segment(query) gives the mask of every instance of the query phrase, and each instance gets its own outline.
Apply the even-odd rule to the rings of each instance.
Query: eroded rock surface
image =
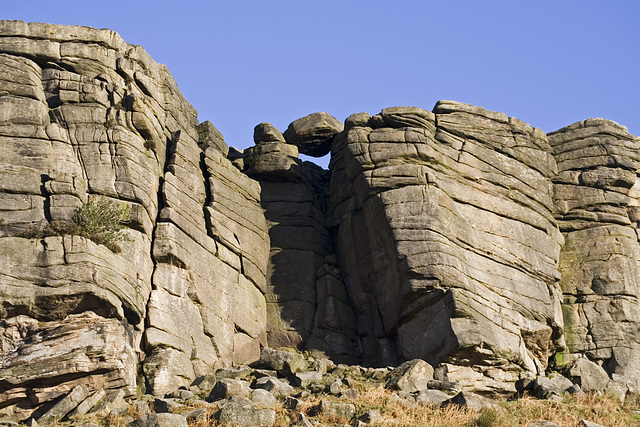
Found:
[[[560,259],[561,284],[564,297],[563,309],[565,321],[565,336],[569,351],[559,356],[559,363],[568,364],[581,354],[602,365],[609,373],[627,377],[637,384],[640,380],[640,281],[640,249],[637,232],[640,209],[640,181],[637,174],[640,166],[640,139],[628,133],[625,127],[604,119],[588,119],[549,134],[549,140],[553,148],[559,171],[555,181],[555,213],[565,238]]]
[[[11,371],[36,344],[24,344],[26,337],[38,337],[41,331],[71,328],[67,335],[90,336],[97,355],[107,359],[103,364],[90,362],[72,372],[48,376],[46,386],[59,391],[37,397],[41,404],[73,386],[112,371],[114,383],[103,387],[124,387],[130,395],[139,387],[158,394],[172,390],[219,366],[255,360],[266,341],[266,305],[264,296],[269,242],[265,219],[259,204],[259,185],[239,172],[226,158],[224,141],[211,124],[199,125],[195,109],[184,99],[166,67],[155,63],[141,47],[128,45],[114,31],[13,21],[0,21],[0,168],[0,313],[4,321],[0,366]],[[130,207],[128,241],[122,242],[120,254],[79,235],[57,235],[55,225],[69,223],[76,209],[96,194]],[[7,375],[0,392],[8,397],[1,406],[19,405],[25,389],[38,373]],[[44,366],[57,364],[58,357],[67,357],[62,344],[45,335],[43,343],[55,350],[37,360]],[[144,361],[143,384],[136,382],[137,361]],[[95,317],[67,317],[78,313],[95,313]],[[122,354],[127,354],[126,369],[118,365]],[[79,357],[88,351],[85,343],[78,346]],[[91,321],[104,326],[94,328]]]
[[[560,338],[563,322],[560,306],[558,259],[562,239],[552,215],[553,204],[551,179],[555,176],[555,163],[545,133],[516,119],[465,104],[441,100],[432,112],[408,107],[389,108],[370,118],[360,115],[347,119],[347,130],[336,138],[332,160],[331,197],[332,227],[336,228],[341,270],[358,316],[358,332],[366,363],[385,365],[404,359],[422,358],[435,366],[443,361],[471,366],[489,377],[493,366],[500,366],[507,378],[497,378],[498,383],[509,382],[518,371],[540,372],[546,368],[548,357],[563,345]]]
[[[355,113],[342,124],[326,113],[316,113],[294,121],[284,134],[267,122],[255,126],[253,148],[231,149],[211,122],[199,123],[195,109],[183,98],[166,66],[155,63],[141,47],[129,45],[112,31],[0,20],[0,397],[0,416],[21,421],[31,416],[49,423],[71,414],[122,409],[136,392],[169,396],[158,404],[224,386],[226,397],[237,384],[245,395],[235,406],[268,424],[273,410],[254,407],[245,380],[252,373],[261,403],[294,393],[287,381],[310,390],[353,398],[356,394],[346,374],[353,371],[381,381],[391,367],[416,358],[428,387],[489,395],[536,389],[541,395],[557,389],[608,391],[623,400],[640,390],[639,284],[640,140],[617,123],[593,118],[549,134],[511,117],[459,102],[439,101],[431,112],[415,107],[390,107],[375,115]],[[110,248],[69,227],[77,209],[96,196],[128,208],[127,239]],[[329,171],[300,160],[299,153],[318,156],[333,152]],[[251,370],[245,365],[259,360],[261,355],[289,356],[288,366],[262,361],[265,369]],[[550,364],[572,379],[545,388],[544,374]],[[312,358],[269,346],[309,351]],[[339,363],[362,364],[370,368],[337,366],[326,357]]]
[[[267,278],[268,282],[267,302],[268,314],[268,344],[272,347],[289,347],[308,348],[322,352],[338,360],[354,362],[358,360],[355,332],[355,314],[338,270],[333,240],[327,227],[327,203],[329,196],[329,172],[298,158],[298,149],[295,145],[287,144],[279,131],[268,122],[257,125],[254,132],[255,146],[245,150],[243,159],[246,174],[260,182],[260,202],[265,212],[271,245]]]

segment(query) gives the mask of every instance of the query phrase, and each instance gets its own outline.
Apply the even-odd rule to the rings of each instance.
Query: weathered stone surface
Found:
[[[299,161],[296,147],[280,141],[277,130],[266,123],[257,126],[255,132],[256,146],[246,150],[245,162],[247,174],[261,182],[260,201],[267,219],[271,247],[267,277],[268,283],[267,295],[268,343],[270,347],[289,347],[306,348],[340,361],[356,362],[355,316],[348,296],[337,269],[334,245],[326,223],[329,186],[329,173],[309,163]]]
[[[284,398],[289,396],[293,394],[294,390],[292,386],[276,378],[268,377],[258,378],[252,387],[259,389],[263,389],[270,392],[277,398]]]
[[[188,425],[186,417],[180,414],[161,413],[159,414],[152,414],[137,419],[129,423],[127,427],[185,427]]]
[[[498,408],[498,405],[490,399],[487,398],[474,393],[465,392],[463,391],[451,398],[442,403],[443,406],[448,405],[455,405],[467,408],[473,410],[480,411],[484,409],[494,409]]]
[[[83,397],[78,397],[79,390],[69,397],[75,404],[70,407],[64,406],[66,412],[60,415],[59,411],[50,417],[62,417],[90,394],[102,389],[123,389],[127,395],[134,394],[136,387],[136,357],[124,325],[115,319],[106,319],[91,312],[77,315],[70,315],[61,321],[39,322],[25,316],[2,320],[3,351],[0,357],[0,394],[3,398],[3,405],[14,403],[27,411],[24,415],[28,415],[28,409],[53,400],[76,389],[83,391]],[[14,338],[9,342],[8,337]]]
[[[272,426],[275,422],[275,411],[271,409],[253,407],[248,399],[243,397],[237,397],[232,399],[223,406],[219,414],[219,422],[221,425],[246,426]]]
[[[41,323],[59,321],[71,313],[93,312],[120,325],[131,356],[126,369],[136,372],[137,359],[143,361],[144,384],[136,384],[135,374],[116,385],[117,376],[109,374],[95,384],[126,388],[128,395],[139,385],[161,396],[220,366],[255,361],[261,345],[266,345],[266,276],[269,247],[266,222],[259,201],[259,185],[241,173],[226,159],[227,147],[221,135],[210,122],[199,123],[195,109],[185,100],[166,67],[155,63],[141,47],[127,44],[114,32],[86,27],[68,27],[16,21],[0,21],[0,142],[3,148],[0,160],[0,316],[7,322],[21,314]],[[96,193],[131,208],[128,237],[118,254],[88,239],[74,235],[54,236],[56,224],[70,222],[75,210]],[[68,378],[60,374],[36,400],[41,403],[69,391]],[[22,325],[6,325],[7,337],[7,351],[12,351]],[[75,383],[95,381],[91,368],[79,365]],[[112,340],[113,327],[109,324],[93,338],[96,342]],[[116,366],[120,359],[105,353],[104,366]],[[10,400],[17,401],[19,393],[10,392]],[[50,366],[56,366],[54,351]]]
[[[277,400],[273,394],[266,390],[262,389],[256,389],[251,392],[251,400],[253,405],[259,408],[272,408],[277,404]]]
[[[444,362],[473,366],[476,372],[501,388],[519,371],[542,372],[550,355],[563,346],[558,261],[562,238],[551,212],[553,208],[551,179],[555,173],[555,163],[545,133],[515,119],[465,104],[441,100],[432,113],[402,107],[386,111],[338,135],[333,144],[329,227],[336,230],[340,270],[357,315],[358,332],[364,363],[375,365],[396,364],[396,360],[420,358],[434,365]],[[509,378],[496,378],[504,370]]]
[[[123,412],[124,398],[141,390],[161,397],[182,387],[206,394],[220,378],[248,378],[249,368],[219,369],[261,361],[270,371],[252,371],[252,379],[277,373],[314,392],[328,391],[349,399],[356,395],[349,374],[380,381],[387,371],[370,368],[416,359],[435,368],[432,381],[488,395],[528,390],[553,399],[565,390],[606,390],[622,400],[634,398],[640,386],[640,244],[640,140],[617,123],[591,118],[547,135],[517,119],[467,104],[441,100],[431,112],[415,107],[389,107],[377,114],[355,113],[342,124],[324,112],[294,121],[283,135],[266,121],[254,129],[255,148],[229,150],[220,132],[208,120],[200,124],[195,110],[182,96],[168,70],[109,30],[0,20],[0,410],[20,421],[64,402],[76,404],[70,416],[94,410]],[[127,237],[118,250],[95,242],[72,224],[75,211],[96,196],[128,208]],[[267,361],[268,347],[290,347],[345,363],[363,363],[367,368],[335,367],[331,379],[324,377],[331,364],[310,367],[300,354]],[[330,172],[298,159],[298,152],[321,156],[332,150]],[[544,377],[548,361],[575,381],[558,376]],[[275,387],[274,396],[291,395],[291,386]],[[397,397],[411,406],[414,397],[401,390]],[[253,385],[266,388],[276,379],[260,378]],[[422,379],[409,387],[414,392],[426,388]]]
[[[218,381],[214,386],[209,395],[208,400],[211,401],[215,401],[227,398],[233,396],[240,396],[249,397],[251,393],[248,383],[242,380],[224,378]]]
[[[322,381],[322,373],[315,371],[308,371],[306,372],[299,372],[294,375],[292,379],[293,384],[298,387],[305,387],[305,388],[314,383],[318,383]]]
[[[82,385],[78,385],[71,390],[68,394],[45,413],[37,419],[38,423],[44,425],[53,424],[60,420],[80,403],[89,395],[89,391]]]
[[[218,129],[209,121],[205,121],[197,126],[198,136],[198,145],[205,151],[210,146],[217,148],[225,157],[228,155],[229,149],[228,145],[224,142],[224,138]]]
[[[277,350],[269,348],[264,348],[261,353],[260,363],[265,366],[276,371],[281,374],[286,375],[291,375],[306,370],[307,364],[302,355],[291,351]]]
[[[572,381],[580,386],[581,390],[587,392],[594,391],[598,391],[602,392],[606,389],[610,379],[606,371],[600,366],[585,358],[579,358],[572,363],[566,370],[566,374]]]
[[[351,403],[335,402],[329,401],[324,399],[314,408],[314,412],[322,414],[330,418],[342,420],[348,420],[352,419],[355,415],[355,405]]]
[[[450,399],[450,395],[446,394],[446,393],[439,390],[435,390],[425,389],[427,390],[422,390],[417,394],[415,398],[416,402],[424,405],[431,406],[439,406],[446,400]]]
[[[274,142],[286,143],[285,139],[281,132],[277,129],[270,123],[265,122],[255,126],[253,136],[255,144]]]
[[[555,214],[566,239],[560,257],[561,285],[564,297],[563,307],[567,351],[556,358],[560,366],[569,364],[581,354],[602,365],[609,375],[620,374],[640,381],[640,362],[639,307],[640,285],[638,281],[640,264],[640,249],[637,232],[638,225],[637,208],[640,202],[639,181],[637,176],[640,165],[640,139],[627,133],[626,128],[605,119],[589,119],[548,134],[558,166],[559,173],[554,183]]]
[[[427,389],[429,381],[433,379],[434,372],[433,367],[424,361],[419,359],[408,361],[399,366],[388,374],[385,387],[411,393]]]
[[[334,135],[342,131],[344,127],[336,118],[324,112],[318,112],[293,121],[284,133],[284,137],[289,144],[296,145],[299,149],[300,153],[316,157],[321,157],[327,154],[331,151],[331,145]]]
[[[128,408],[128,403],[124,400],[125,394],[121,388],[117,390],[109,391],[96,404],[91,411],[95,413],[100,416],[106,416],[113,411],[119,411]]]

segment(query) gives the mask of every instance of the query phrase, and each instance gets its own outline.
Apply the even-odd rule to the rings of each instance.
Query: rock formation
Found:
[[[440,101],[432,112],[408,107],[388,108],[372,118],[360,114],[346,119],[347,129],[334,143],[331,184],[332,226],[337,228],[341,270],[358,315],[358,330],[365,363],[377,365],[395,364],[399,360],[421,358],[436,366],[442,362],[474,368],[461,374],[468,380],[474,373],[489,377],[488,387],[504,388],[504,382],[513,382],[523,370],[535,373],[545,370],[549,356],[563,346],[561,332],[563,324],[557,265],[562,239],[552,215],[553,204],[551,179],[555,174],[555,164],[545,133],[515,119],[464,104]]]
[[[375,115],[356,113],[341,123],[327,113],[315,113],[293,122],[283,134],[267,122],[254,128],[254,146],[242,151],[228,147],[219,131],[208,121],[200,123],[165,66],[155,63],[141,47],[129,45],[112,31],[0,20],[0,320],[0,413],[20,421],[58,407],[81,406],[104,399],[114,402],[144,392],[160,396],[184,386],[206,385],[216,369],[256,362],[268,347],[290,347],[345,363],[384,367],[418,359],[428,363],[438,384],[459,384],[463,390],[506,395],[552,367],[591,389],[613,387],[623,395],[640,388],[639,286],[640,250],[637,231],[640,220],[639,139],[617,123],[593,118],[548,134],[517,119],[459,102],[439,101],[431,112],[415,107],[390,107]],[[75,213],[94,198],[127,207],[127,239],[118,248],[105,246],[73,226]],[[330,171],[299,159],[298,153],[320,156],[331,151]],[[291,381],[306,384],[319,374],[301,373]]]
[[[564,297],[563,304],[567,350],[558,355],[559,363],[567,363],[582,354],[599,363],[618,380],[640,385],[640,247],[638,243],[638,222],[640,218],[640,181],[638,177],[640,139],[627,133],[626,128],[608,120],[589,119],[548,134],[558,166],[558,174],[554,180],[555,214],[565,238],[560,258],[559,268],[562,278],[560,283]]]
[[[123,389],[133,395],[138,387],[160,395],[190,382],[217,367],[254,360],[266,344],[266,279],[269,244],[266,221],[259,203],[260,186],[237,170],[224,156],[213,126],[199,125],[194,108],[181,95],[168,70],[151,59],[141,47],[129,45],[110,30],[3,21],[0,25],[0,103],[1,185],[0,274],[2,357],[0,364],[0,392],[6,404],[18,402],[20,411],[37,406],[82,383],[92,388]],[[129,237],[119,254],[82,236],[47,233],[52,224],[69,222],[76,208],[96,194],[130,206]],[[15,370],[28,354],[38,354],[37,345],[49,347],[50,354]],[[51,374],[39,371],[43,366],[56,365],[58,360],[83,360]],[[59,345],[59,333],[78,338],[80,345]],[[104,384],[88,380],[111,371]],[[43,387],[53,388],[55,392],[35,391]],[[136,379],[140,362],[143,376]]]

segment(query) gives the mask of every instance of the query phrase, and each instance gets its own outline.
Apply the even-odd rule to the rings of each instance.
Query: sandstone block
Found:
[[[241,397],[239,398],[233,398],[222,407],[219,414],[219,422],[223,425],[262,426],[272,426],[275,422],[275,411],[271,409],[262,409],[253,407],[247,398]]]
[[[331,142],[335,134],[342,131],[344,127],[339,121],[329,114],[323,112],[321,113],[314,113],[292,122],[284,133],[284,137],[289,144],[293,144],[299,147],[301,153],[316,157],[321,157],[327,154],[331,149]]]
[[[389,373],[384,387],[404,391],[409,393],[427,389],[429,380],[433,380],[434,369],[429,364],[424,361],[419,359],[415,359],[404,363]]]

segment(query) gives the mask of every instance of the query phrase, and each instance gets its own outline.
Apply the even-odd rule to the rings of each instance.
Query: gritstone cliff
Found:
[[[229,147],[211,122],[200,123],[165,66],[155,63],[141,47],[129,45],[112,31],[0,20],[0,407],[28,414],[82,384],[86,396],[101,390],[162,395],[218,368],[256,361],[264,347],[293,347],[347,363],[381,367],[419,358],[434,366],[436,377],[485,393],[511,393],[517,379],[567,367],[584,358],[625,388],[640,387],[640,249],[637,231],[640,218],[639,139],[614,122],[591,118],[547,135],[518,119],[459,102],[439,101],[431,112],[415,107],[389,107],[377,115],[353,114],[342,123],[322,112],[294,121],[283,134],[266,122],[255,127],[255,146],[241,151]],[[129,206],[128,237],[118,252],[61,226],[70,223],[77,208],[98,196]],[[331,152],[330,171],[300,160],[298,152],[318,156]]]

